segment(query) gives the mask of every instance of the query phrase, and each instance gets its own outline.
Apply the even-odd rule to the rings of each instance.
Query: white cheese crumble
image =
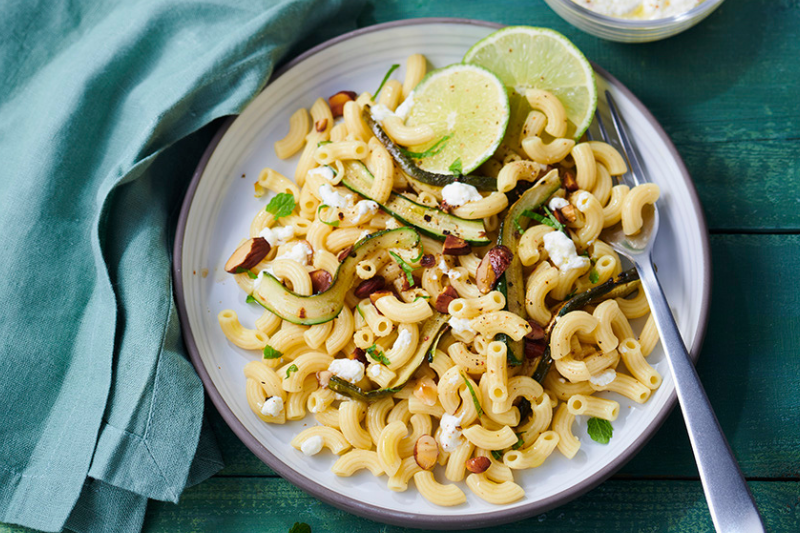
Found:
[[[377,378],[380,376],[381,372],[380,364],[377,363],[369,365],[368,374],[373,378]]]
[[[333,181],[335,176],[333,171],[330,167],[326,166],[321,167],[313,168],[306,173],[310,176],[316,175],[320,176],[328,181]]]
[[[412,90],[403,102],[399,105],[395,111],[395,114],[405,121],[411,109],[414,104],[414,93]]]
[[[276,260],[281,259],[290,259],[304,266],[309,265],[309,259],[313,251],[306,242],[298,242],[286,252],[276,257]]]
[[[616,377],[616,373],[614,369],[608,369],[598,374],[594,375],[589,378],[589,381],[593,384],[600,387],[604,387],[610,384],[614,381]]]
[[[450,269],[444,259],[442,259],[438,266],[442,273],[446,275],[451,279],[459,279],[462,275],[461,273],[453,269]]]
[[[358,224],[362,218],[368,215],[372,215],[376,213],[378,209],[378,205],[376,202],[369,200],[361,200],[356,205],[356,215],[353,221],[354,224]]]
[[[320,452],[322,449],[324,442],[322,436],[316,435],[305,440],[301,445],[301,450],[305,455],[310,456],[314,455]]]
[[[288,226],[282,227],[279,226],[274,228],[265,227],[258,235],[266,240],[267,240],[271,247],[278,246],[284,244],[293,238],[295,233],[293,226]]]
[[[574,269],[585,268],[590,265],[590,258],[577,255],[576,248],[574,242],[561,231],[554,231],[544,235],[543,239],[544,243],[544,247],[553,263],[562,271],[568,271]]]
[[[439,442],[441,445],[443,450],[447,452],[453,452],[462,442],[461,436],[462,432],[460,425],[463,415],[458,417],[445,413],[440,420],[440,425],[441,431],[439,435]]]
[[[284,408],[284,403],[282,398],[278,396],[273,396],[266,400],[261,409],[261,414],[266,416],[277,417],[280,415]]]
[[[398,351],[403,349],[411,345],[412,337],[410,331],[406,329],[401,329],[393,345],[393,351]]]
[[[566,199],[559,197],[552,197],[548,204],[548,208],[552,211],[555,211],[562,208],[570,204]]]
[[[397,115],[393,111],[383,104],[378,104],[371,106],[370,111],[372,119],[378,122],[383,122],[386,118]]]
[[[471,319],[452,317],[448,320],[448,324],[452,327],[454,333],[458,334],[466,332],[476,333],[474,329],[471,326]]]
[[[348,194],[343,196],[332,188],[330,184],[325,183],[319,187],[319,194],[323,204],[333,208],[344,208],[348,206],[353,198],[352,194]]]
[[[328,370],[338,377],[351,383],[355,383],[363,379],[365,369],[363,364],[357,360],[343,359],[335,359],[329,365]]]
[[[582,212],[586,212],[589,208],[589,204],[591,197],[590,193],[585,191],[581,191],[576,195],[575,200],[575,204],[578,209]]]
[[[458,207],[463,205],[469,202],[481,200],[483,198],[475,187],[470,185],[458,182],[447,184],[442,190],[442,195],[444,200],[449,206]]]

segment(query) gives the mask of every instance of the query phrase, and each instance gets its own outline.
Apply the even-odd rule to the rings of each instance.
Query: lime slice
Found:
[[[528,88],[547,90],[559,98],[566,110],[569,122],[566,137],[579,139],[591,123],[597,105],[597,94],[593,68],[579,49],[560,33],[549,29],[521,26],[512,26],[497,31],[475,44],[465,55],[463,62],[491,69],[509,89],[511,112],[507,143],[513,147],[517,147],[524,122],[531,109],[523,95]]]
[[[468,174],[477,168],[495,152],[505,134],[509,118],[509,101],[505,86],[494,74],[478,66],[462,64],[455,64],[431,72],[420,82],[403,105],[407,112],[405,124],[409,126],[430,125],[436,134],[433,140],[423,145],[408,147],[409,152],[422,153],[439,143],[429,154],[416,160],[419,167],[432,173],[452,174],[451,166],[460,159],[461,173]]]

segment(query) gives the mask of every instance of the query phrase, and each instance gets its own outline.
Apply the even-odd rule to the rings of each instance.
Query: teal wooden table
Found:
[[[589,57],[625,83],[656,116],[678,147],[697,185],[711,232],[714,279],[709,329],[697,369],[770,531],[800,532],[800,291],[800,171],[800,3],[796,0],[729,0],[703,24],[674,38],[653,44],[629,45],[606,42],[583,33],[561,20],[540,0],[448,1],[372,0],[358,20],[360,26],[412,17],[451,16],[552,27],[570,37]],[[644,450],[611,479],[572,503],[503,528],[510,533],[535,530],[552,532],[643,531],[707,532],[713,529],[680,413],[676,410]],[[358,518],[314,499],[277,476],[239,442],[211,406],[211,416],[227,467],[214,478],[187,491],[179,504],[151,504],[143,530],[148,533],[203,532],[286,532],[295,521],[308,522],[314,532],[398,532],[407,530]]]
[[[453,16],[551,27],[569,36],[588,56],[626,84],[656,116],[678,147],[696,183],[709,223],[713,260],[713,293],[708,333],[698,366],[699,373],[770,531],[800,532],[800,293],[796,290],[800,273],[800,9],[798,0],[729,0],[700,26],[671,39],[653,44],[629,45],[606,42],[580,32],[556,16],[541,0],[446,1],[372,0],[358,18],[359,27],[403,18]],[[676,410],[644,450],[611,479],[570,504],[503,528],[507,532],[538,531],[558,532],[643,531],[707,532],[713,530],[682,419]],[[314,499],[278,477],[242,445],[209,404],[210,415],[227,467],[209,481],[186,491],[179,504],[151,503],[143,530],[148,533],[286,532],[294,522],[307,522],[315,532],[399,532],[407,530],[358,518]]]

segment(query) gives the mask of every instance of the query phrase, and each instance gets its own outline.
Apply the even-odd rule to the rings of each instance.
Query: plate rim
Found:
[[[173,285],[181,328],[181,333],[192,363],[204,386],[205,391],[228,426],[247,448],[280,476],[310,495],[338,508],[364,518],[400,526],[449,530],[467,528],[475,528],[512,522],[545,512],[574,500],[604,482],[635,456],[655,434],[672,412],[677,402],[676,390],[672,391],[663,409],[648,426],[637,441],[619,456],[592,476],[559,494],[519,507],[463,516],[433,516],[393,510],[362,502],[338,493],[296,471],[277,458],[250,433],[223,399],[206,370],[193,336],[187,313],[182,275],[182,254],[188,216],[200,179],[212,155],[222,138],[238,115],[233,115],[224,120],[200,159],[184,196],[176,228],[173,249]],[[706,218],[695,185],[680,154],[663,128],[646,106],[621,81],[590,60],[592,67],[604,77],[607,82],[625,95],[654,129],[676,162],[681,176],[687,186],[693,210],[698,217],[703,261],[703,278],[700,319],[690,355],[695,365],[704,342],[709,318],[712,280],[710,242]],[[466,18],[431,17],[398,20],[372,25],[343,34],[322,43],[299,55],[275,71],[263,89],[292,68],[315,54],[336,44],[362,35],[399,27],[427,24],[470,25],[498,29],[512,25]]]

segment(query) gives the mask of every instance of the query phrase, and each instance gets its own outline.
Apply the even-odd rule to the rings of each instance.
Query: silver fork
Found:
[[[677,394],[684,417],[711,516],[717,532],[764,532],[764,526],[752,496],[718,422],[684,344],[658,279],[652,259],[653,242],[659,226],[658,208],[649,205],[643,212],[644,225],[640,233],[633,236],[625,236],[619,224],[603,231],[601,238],[634,263],[650,306],[675,382]],[[607,90],[606,96],[617,135],[629,164],[628,185],[632,186],[649,181],[647,174],[643,171],[612,96]],[[598,111],[596,121],[603,140],[609,143],[609,137]]]

